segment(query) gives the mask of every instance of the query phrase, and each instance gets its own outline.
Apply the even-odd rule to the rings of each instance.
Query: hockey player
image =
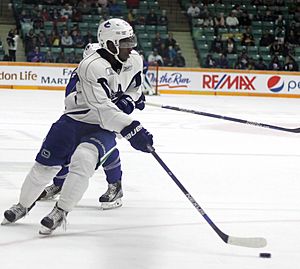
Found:
[[[88,186],[89,178],[93,175],[98,162],[108,152],[116,146],[115,133],[119,133],[130,142],[131,146],[137,150],[144,152],[149,152],[149,145],[153,145],[153,137],[138,121],[134,120],[115,105],[116,100],[122,97],[124,92],[131,93],[130,89],[141,85],[141,71],[142,60],[138,54],[131,54],[132,49],[136,46],[136,39],[131,26],[122,19],[109,19],[98,26],[98,39],[101,49],[82,60],[76,70],[79,80],[76,84],[76,91],[70,96],[74,95],[72,107],[66,105],[65,113],[51,127],[31,169],[22,186],[18,204],[5,211],[3,224],[13,223],[26,215],[46,186],[68,160],[70,155],[69,172],[63,185],[60,197],[52,211],[41,221],[42,227],[40,234],[48,234],[61,225],[65,220],[67,215],[74,207],[82,197]],[[133,93],[130,98],[137,100]]]
[[[117,208],[122,206],[122,200],[123,194],[121,182],[122,173],[121,168],[121,164],[120,159],[119,152],[116,148],[115,150],[107,159],[103,164],[104,173],[106,174],[106,179],[108,183],[108,189],[99,199],[102,209],[112,209]],[[60,194],[64,181],[69,171],[68,166],[70,164],[65,164],[55,177],[53,180],[53,184],[49,185],[45,189],[39,197],[38,200],[48,200],[53,198]],[[139,87],[134,87],[138,93],[142,93],[141,94],[138,100],[134,102],[130,96],[130,92],[128,96],[126,92],[117,100],[116,104],[119,109],[123,111],[127,114],[131,114],[134,108],[141,110],[143,110],[145,106],[144,102],[145,98]],[[66,88],[66,97],[75,91],[78,80],[78,76],[75,69],[72,75]],[[98,50],[100,47],[99,43],[89,43],[85,48],[83,54],[83,59]],[[75,97],[72,95],[71,100]],[[130,53],[135,53],[135,50]]]

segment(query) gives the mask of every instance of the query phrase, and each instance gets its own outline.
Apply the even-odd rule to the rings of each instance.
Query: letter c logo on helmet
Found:
[[[105,28],[110,28],[111,24],[108,20],[104,25]]]
[[[106,21],[105,21],[99,25],[98,30],[97,36],[99,44],[100,44],[101,48],[105,49],[110,53],[116,56],[117,55],[119,54],[120,42],[120,40],[125,39],[134,40],[136,39],[134,34],[133,29],[129,23],[124,20],[118,18],[114,18]],[[108,47],[106,42],[110,41],[114,44],[116,48],[116,52],[112,52]],[[124,44],[127,45],[129,44]]]

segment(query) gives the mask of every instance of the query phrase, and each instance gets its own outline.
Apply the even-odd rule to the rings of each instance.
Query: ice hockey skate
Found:
[[[62,187],[63,186],[57,186],[54,184],[51,185],[46,187],[37,200],[49,200],[53,199],[60,194]]]
[[[117,208],[122,206],[122,202],[121,198],[123,197],[123,193],[121,184],[121,180],[120,180],[115,183],[111,184],[108,185],[108,188],[106,192],[99,198],[99,202],[101,203],[101,209],[103,210],[107,210]]]
[[[19,203],[15,205],[14,205],[9,209],[4,212],[4,218],[1,224],[1,225],[5,225],[13,223],[24,217],[31,209],[35,204],[35,203],[29,208],[24,207]]]
[[[39,231],[39,234],[44,235],[51,235],[53,231],[57,228],[62,225],[66,226],[66,217],[68,213],[68,212],[65,211],[57,206],[57,204],[56,204],[52,211],[45,217],[41,220],[41,224],[42,226]]]

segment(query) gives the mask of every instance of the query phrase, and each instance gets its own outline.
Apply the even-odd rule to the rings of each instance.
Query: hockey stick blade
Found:
[[[196,209],[200,213],[210,226],[219,236],[224,242],[228,244],[233,245],[252,248],[261,248],[266,246],[267,242],[265,238],[257,237],[250,238],[244,237],[238,237],[230,236],[221,231],[205,212],[192,196],[172,172],[159,156],[155,151],[154,147],[150,145],[146,146],[152,155],[176,184]]]
[[[228,236],[228,240],[227,243],[232,245],[245,247],[254,248],[262,248],[266,246],[267,244],[267,242],[265,238],[259,237],[255,237],[251,238],[251,237],[248,238],[244,237],[240,237]]]
[[[250,125],[258,127],[266,128],[271,129],[288,132],[295,133],[300,133],[300,128],[288,128],[262,123],[244,120],[242,119],[236,118],[205,112],[198,111],[190,109],[188,109],[177,107],[167,105],[163,105],[152,103],[146,102],[147,105],[171,110],[189,113],[203,116],[215,118],[234,122]]]

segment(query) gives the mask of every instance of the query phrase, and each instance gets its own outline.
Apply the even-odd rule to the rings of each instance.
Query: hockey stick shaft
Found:
[[[196,209],[203,217],[212,228],[219,236],[225,243],[246,247],[251,247],[256,248],[265,247],[267,243],[265,239],[263,238],[249,238],[233,237],[226,234],[219,229],[209,217],[201,207],[187,190],[177,178],[164,162],[155,151],[154,147],[148,145],[148,150],[157,161],[167,173],[192,204]]]
[[[225,116],[221,115],[204,112],[198,111],[195,110],[182,108],[173,106],[156,104],[152,103],[146,102],[147,105],[172,110],[190,113],[208,117],[210,117],[225,120],[239,123],[251,125],[255,126],[260,127],[271,129],[288,132],[296,133],[300,133],[300,128],[285,128],[283,127],[256,122],[244,120],[242,119]]]

